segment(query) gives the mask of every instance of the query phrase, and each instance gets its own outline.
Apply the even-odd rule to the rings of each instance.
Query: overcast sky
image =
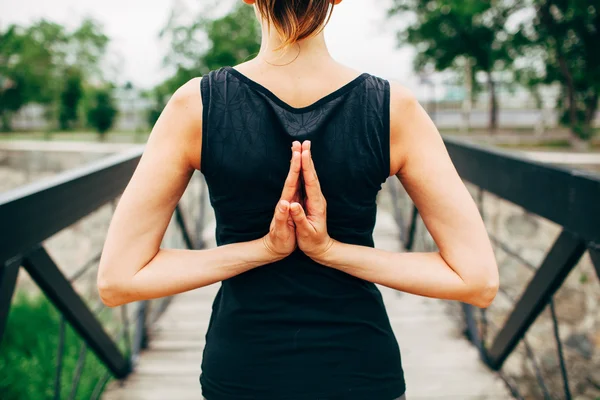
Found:
[[[45,18],[72,28],[78,25],[85,16],[92,16],[104,25],[105,33],[112,39],[111,54],[117,55],[119,70],[118,82],[122,83],[131,80],[136,86],[151,87],[169,75],[161,66],[161,61],[167,49],[158,41],[158,32],[165,24],[174,0],[155,1],[151,0],[0,0],[0,29],[4,29],[10,23],[28,24],[38,19]],[[412,50],[408,48],[397,50],[393,24],[385,21],[385,10],[389,0],[344,0],[335,10],[325,33],[330,52],[337,60],[354,68],[386,78],[398,80],[418,92],[418,81],[412,73]],[[177,0],[189,3],[191,7],[201,2],[192,0]]]

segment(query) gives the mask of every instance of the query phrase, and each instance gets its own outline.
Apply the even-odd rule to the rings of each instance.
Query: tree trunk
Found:
[[[498,128],[498,108],[496,88],[496,84],[492,77],[492,73],[488,72],[489,97],[489,129],[491,133],[495,133]]]
[[[12,131],[12,126],[11,121],[12,113],[9,111],[5,111],[1,113],[0,118],[1,128],[0,126],[0,131],[8,132]]]
[[[560,49],[557,50],[559,55],[558,59],[560,70],[564,77],[567,91],[568,105],[569,120],[571,127],[572,133],[578,136],[575,130],[577,129],[578,122],[577,113],[576,98],[575,100],[576,91],[572,75],[570,69],[569,69],[565,59],[562,55]]]
[[[599,95],[598,93],[595,93],[587,99],[586,104],[585,125],[592,127],[595,119],[596,113],[598,109]]]
[[[580,131],[580,135],[589,145],[589,140],[592,138],[594,129],[594,122],[598,106],[599,97],[598,93],[594,93],[587,98],[586,97],[585,106],[585,115],[584,120],[582,126],[579,127]]]
[[[570,128],[572,135],[572,143],[580,140],[578,132],[578,121],[576,99],[576,91],[572,74],[570,70],[563,52],[562,45],[563,38],[557,35],[553,36],[556,55],[561,73],[565,79],[565,85],[567,90],[568,106],[567,104]],[[550,31],[555,30],[556,23],[550,9],[551,6],[551,2],[545,2],[538,10],[542,22]],[[551,47],[547,50],[551,51]]]

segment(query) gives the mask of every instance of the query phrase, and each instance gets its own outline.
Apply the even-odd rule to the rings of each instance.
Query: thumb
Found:
[[[279,231],[286,228],[290,209],[290,205],[288,201],[282,199],[277,205],[274,218],[275,218],[275,231]]]
[[[309,234],[315,230],[308,220],[304,211],[302,207],[299,203],[295,202],[290,205],[290,211],[293,219],[296,226],[296,230],[304,234]]]

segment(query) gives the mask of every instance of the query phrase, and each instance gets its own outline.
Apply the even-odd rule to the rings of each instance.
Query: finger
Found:
[[[302,151],[305,150],[310,150],[311,148],[311,141],[309,140],[304,140],[306,141],[302,142]]]
[[[294,141],[292,144],[292,151],[297,151],[301,153],[302,149],[302,146],[300,142],[298,141]]]
[[[296,230],[302,235],[308,235],[315,232],[314,227],[310,224],[302,207],[299,203],[293,202],[290,206],[290,212],[292,216],[294,222],[296,226]]]
[[[311,152],[310,150],[305,150],[303,146],[302,159],[302,172],[303,178],[306,194],[310,199],[316,201],[322,197],[322,194],[319,181],[312,161]]]
[[[280,200],[276,208],[275,215],[274,214],[275,222],[275,232],[283,232],[288,226],[288,220],[290,208],[290,203],[285,200]]]
[[[297,191],[300,172],[301,170],[301,154],[295,150],[292,154],[292,159],[290,165],[290,169],[287,176],[282,193],[282,199],[289,201],[291,201]]]

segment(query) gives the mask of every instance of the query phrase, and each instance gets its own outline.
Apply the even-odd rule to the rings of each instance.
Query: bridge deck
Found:
[[[475,348],[468,343],[448,314],[442,301],[397,292],[381,287],[393,328],[400,345],[407,384],[407,398],[411,400],[424,399],[485,400],[512,399],[500,378],[481,363]],[[201,398],[198,379],[205,333],[210,315],[212,299],[219,285],[212,286],[177,296],[159,322],[157,330],[151,339],[148,350],[142,353],[137,370],[124,382],[113,382],[105,392],[103,400],[163,400],[167,399],[188,400]],[[375,237],[377,247],[392,250],[398,250],[398,237],[396,227],[390,214],[382,210],[378,216]]]

